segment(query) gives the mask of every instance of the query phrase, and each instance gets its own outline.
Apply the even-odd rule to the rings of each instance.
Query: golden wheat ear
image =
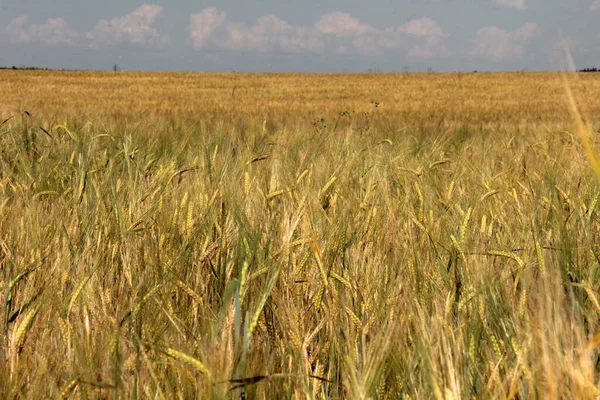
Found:
[[[569,105],[570,114],[575,123],[578,135],[583,145],[591,165],[598,179],[600,179],[600,162],[593,144],[593,132],[591,123],[588,116],[589,114],[585,108],[585,104],[577,99],[573,93],[572,82],[579,82],[579,77],[576,72],[575,65],[570,52],[567,41],[563,41],[562,45],[564,52],[564,56],[568,66],[568,70],[562,69],[561,73]]]

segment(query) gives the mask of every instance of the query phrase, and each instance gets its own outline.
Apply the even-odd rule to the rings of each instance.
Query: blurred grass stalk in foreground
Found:
[[[598,158],[598,154],[592,143],[594,132],[589,117],[589,112],[585,104],[586,100],[580,101],[573,92],[572,87],[573,83],[580,84],[579,76],[573,59],[567,41],[563,39],[562,46],[568,69],[562,67],[562,76],[569,105],[571,116],[576,126],[577,133],[587,154],[590,164],[599,180],[600,178],[600,162]]]

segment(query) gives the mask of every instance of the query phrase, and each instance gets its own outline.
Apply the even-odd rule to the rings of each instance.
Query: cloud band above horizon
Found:
[[[339,11],[322,14],[312,25],[295,25],[270,14],[259,17],[251,24],[230,20],[226,11],[211,7],[189,14],[185,42],[174,42],[156,27],[165,10],[161,6],[145,4],[128,14],[98,21],[91,30],[83,32],[73,30],[63,18],[52,18],[41,24],[30,24],[27,16],[15,17],[0,33],[0,43],[35,44],[49,46],[81,46],[91,48],[107,48],[126,45],[154,49],[161,49],[178,46],[203,52],[222,52],[268,54],[296,54],[307,53],[319,55],[333,54],[343,56],[379,57],[394,54],[410,59],[428,60],[455,57],[467,57],[494,60],[508,60],[523,57],[531,40],[541,31],[535,22],[528,22],[513,31],[508,31],[496,26],[486,26],[473,33],[471,41],[461,43],[448,34],[434,19],[424,16],[409,19],[405,23],[394,26],[377,27],[364,23],[349,13]],[[497,4],[522,10],[525,6],[524,0],[492,0]]]

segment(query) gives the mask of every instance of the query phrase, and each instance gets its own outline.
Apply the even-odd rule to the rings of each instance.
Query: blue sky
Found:
[[[284,2],[273,0],[222,0],[218,2],[183,0],[171,2],[60,0],[0,0],[0,66],[34,66],[81,69],[110,69],[116,63],[124,70],[296,71],[342,71],[363,72],[373,68],[383,71],[402,71],[406,65],[412,72],[430,69],[437,71],[504,70],[550,70],[558,68],[560,61],[560,43],[568,43],[578,68],[600,66],[600,0],[372,0],[368,1],[346,0]]]

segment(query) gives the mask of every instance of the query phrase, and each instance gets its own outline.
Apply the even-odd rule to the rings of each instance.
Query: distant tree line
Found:
[[[10,67],[0,67],[0,70],[51,70],[48,68],[36,67],[18,66],[20,67],[14,66]]]
[[[66,68],[58,69],[44,67],[22,66],[14,66],[14,65],[10,67],[2,66],[0,66],[0,70],[18,70],[39,71],[80,71],[76,69],[64,69]],[[120,71],[120,69],[117,65],[113,65],[115,66],[113,67],[115,71]]]
[[[597,68],[586,68],[578,70],[578,72],[599,72],[599,69]]]

